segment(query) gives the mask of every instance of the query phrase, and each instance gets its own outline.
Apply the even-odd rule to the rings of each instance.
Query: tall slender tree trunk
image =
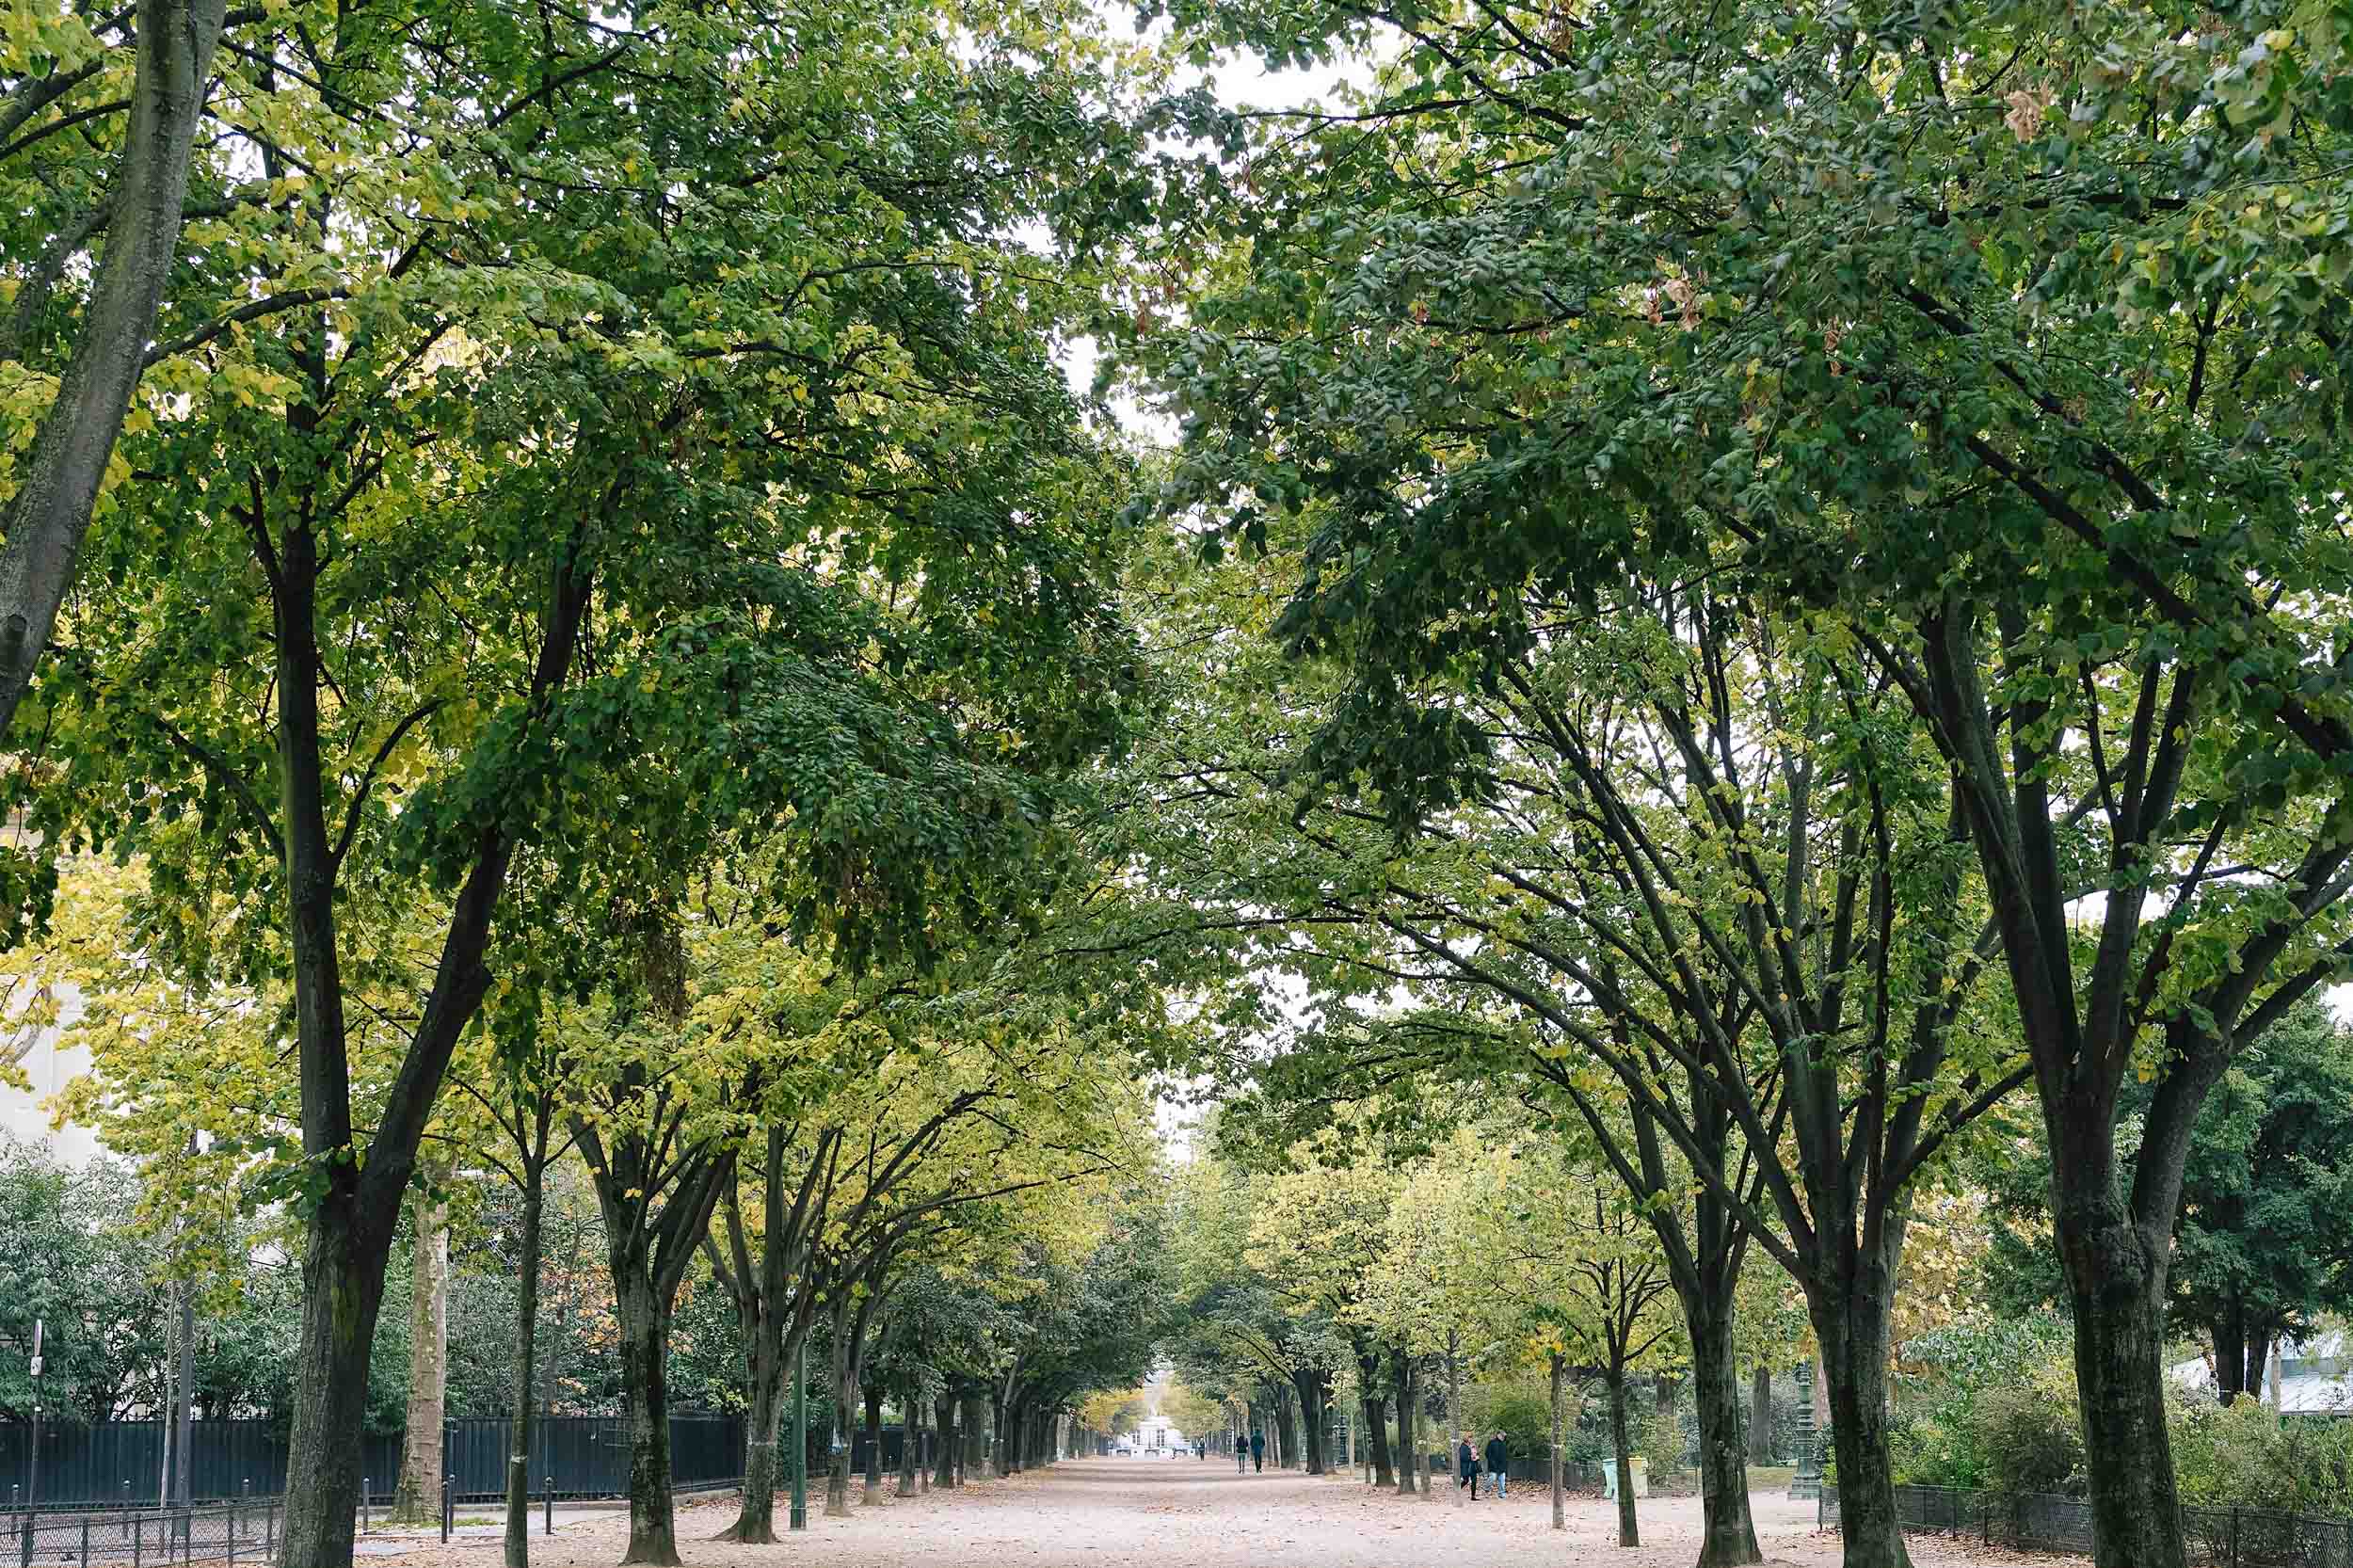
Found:
[[[827,1455],[825,1517],[845,1517],[850,1513],[849,1488],[850,1455],[858,1391],[855,1383],[855,1349],[848,1297],[839,1298],[832,1318],[830,1395],[835,1427],[841,1440],[837,1448],[830,1444]]]
[[[1562,1455],[1564,1437],[1564,1355],[1556,1352],[1548,1356],[1550,1430],[1549,1472],[1552,1529],[1558,1531],[1565,1529],[1564,1491]]]
[[[1376,1486],[1394,1487],[1395,1477],[1383,1399],[1379,1389],[1379,1365],[1377,1353],[1359,1353],[1359,1380],[1364,1397],[1364,1421],[1367,1439],[1369,1444]]]
[[[1281,1452],[1280,1464],[1285,1468],[1298,1467],[1298,1432],[1296,1423],[1296,1408],[1289,1388],[1278,1389],[1275,1401],[1276,1415],[1276,1432],[1279,1437]]]
[[[1753,1368],[1747,1443],[1749,1464],[1755,1465],[1768,1465],[1771,1459],[1771,1390],[1772,1369],[1769,1364],[1761,1360]]]
[[[642,1272],[616,1269],[615,1283],[625,1426],[630,1450],[628,1483],[630,1531],[623,1563],[676,1568],[680,1562],[676,1542],[666,1379],[671,1304]]]
[[[528,1568],[531,1492],[530,1461],[533,1452],[536,1323],[539,1304],[545,1183],[545,1158],[524,1155],[515,1357],[516,1373],[511,1408],[503,1568]],[[544,1156],[546,1129],[542,1123],[538,1156]]]
[[[1393,1370],[1393,1395],[1397,1411],[1399,1457],[1398,1488],[1401,1495],[1412,1495],[1417,1489],[1417,1475],[1421,1475],[1420,1489],[1427,1493],[1426,1466],[1414,1428],[1414,1393],[1410,1355],[1401,1347],[1396,1351]]]
[[[934,1399],[936,1452],[934,1456],[934,1482],[943,1489],[953,1486],[953,1454],[956,1444],[953,1423],[954,1404],[950,1395],[943,1393]]]
[[[1459,1470],[1459,1461],[1454,1457],[1457,1445],[1463,1441],[1460,1361],[1459,1354],[1459,1331],[1449,1328],[1448,1335],[1447,1367],[1448,1380],[1448,1449],[1450,1468]],[[1458,1485],[1452,1491],[1456,1506],[1463,1506],[1468,1498],[1469,1487]],[[1472,1484],[1476,1485],[1475,1469]]]
[[[979,1396],[972,1391],[962,1396],[959,1416],[960,1433],[956,1472],[956,1485],[964,1484],[968,1468],[979,1468],[982,1457],[980,1446],[982,1431],[978,1416]],[[1005,1434],[1000,1432],[994,1435],[999,1444],[1005,1442]]]
[[[446,1205],[420,1191],[412,1198],[410,1363],[401,1464],[391,1512],[393,1522],[414,1525],[439,1519],[444,1450],[448,1288],[449,1269]]]
[[[1612,1364],[1606,1373],[1616,1480],[1620,1547],[1635,1547],[1640,1545],[1639,1526],[1634,1496],[1632,1461],[1628,1427],[1625,1373],[1622,1366]]]
[[[918,1491],[917,1473],[920,1466],[920,1402],[911,1384],[902,1391],[901,1401],[903,1441],[896,1493],[902,1498],[915,1496]]]
[[[862,1502],[869,1505],[881,1503],[883,1497],[882,1480],[882,1415],[883,1392],[879,1384],[869,1384],[864,1390],[867,1451]]]

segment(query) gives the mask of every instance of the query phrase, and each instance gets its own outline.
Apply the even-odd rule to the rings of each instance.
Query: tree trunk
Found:
[[[1635,1503],[1626,1404],[1625,1374],[1622,1367],[1612,1366],[1606,1373],[1616,1475],[1620,1546],[1639,1547],[1639,1526]]]
[[[2185,1552],[2162,1391],[2166,1289],[2163,1259],[2119,1213],[2112,1224],[2088,1223],[2082,1208],[2063,1204],[2055,1218],[2062,1258],[2067,1262],[2075,1328],[2075,1360],[2098,1568],[2185,1568]]]
[[[1414,1391],[1411,1357],[1401,1346],[1395,1353],[1394,1375],[1394,1397],[1398,1414],[1398,1437],[1399,1454],[1398,1489],[1401,1495],[1413,1495],[1417,1488],[1427,1495],[1427,1463],[1420,1450],[1414,1422]]]
[[[977,1394],[968,1392],[962,1397],[959,1416],[960,1434],[956,1470],[956,1484],[962,1486],[968,1468],[978,1468],[983,1455],[980,1448],[981,1430],[977,1409],[979,1400]],[[1005,1440],[1005,1434],[1000,1432],[994,1435],[1000,1446]]]
[[[849,1488],[850,1452],[858,1391],[854,1381],[855,1369],[853,1337],[847,1297],[840,1299],[833,1314],[829,1380],[834,1430],[840,1439],[839,1446],[827,1445],[825,1517],[846,1517],[850,1513]]]
[[[1301,1388],[1308,1475],[1321,1477],[1329,1473],[1326,1393],[1323,1373],[1320,1370],[1311,1373]]]
[[[1450,1328],[1448,1334],[1447,1369],[1448,1375],[1448,1442],[1446,1446],[1449,1458],[1449,1468],[1459,1471],[1459,1459],[1455,1452],[1457,1446],[1464,1441],[1461,1412],[1460,1362],[1458,1352],[1458,1332]],[[1471,1487],[1457,1485],[1453,1490],[1454,1503],[1460,1508],[1466,1500]],[[1476,1484],[1474,1469],[1472,1486]]]
[[[1885,1305],[1855,1291],[1849,1302],[1812,1312],[1828,1386],[1845,1568],[1910,1568],[1910,1560],[1897,1517],[1887,1429],[1886,1372],[1889,1346]]]
[[[867,1457],[861,1503],[871,1505],[882,1502],[882,1415],[883,1392],[878,1384],[870,1384],[864,1390]]]
[[[1763,1561],[1753,1528],[1741,1432],[1741,1392],[1735,1364],[1730,1302],[1684,1303],[1691,1353],[1691,1376],[1697,1422],[1704,1530],[1697,1568],[1739,1568]]]
[[[680,1563],[676,1543],[666,1380],[666,1359],[672,1304],[643,1271],[616,1269],[615,1281],[625,1424],[630,1448],[629,1477],[630,1535],[622,1563],[675,1568]]]
[[[1552,1529],[1558,1531],[1565,1529],[1564,1491],[1562,1454],[1564,1436],[1564,1356],[1555,1352],[1549,1358],[1550,1447],[1549,1472]]]
[[[6,739],[73,578],[78,552],[148,352],[153,325],[180,238],[192,147],[225,14],[225,0],[139,0],[130,120],[116,181],[105,197],[112,206],[79,339],[18,472],[20,482],[0,523],[0,739]],[[331,1544],[328,1536],[312,1537],[308,1504],[303,1537],[287,1543],[290,1553]]]
[[[280,1562],[287,1568],[348,1568],[352,1561],[371,1349],[383,1292],[387,1252],[382,1242],[364,1238],[355,1214],[357,1204],[347,1193],[332,1191],[312,1212],[304,1270],[302,1325],[294,1374],[295,1402],[288,1446],[286,1502]]]
[[[1752,1465],[1768,1465],[1771,1459],[1771,1367],[1761,1360],[1753,1369],[1748,1435],[1748,1459]]]
[[[903,1441],[896,1493],[902,1498],[915,1496],[918,1491],[917,1474],[920,1466],[920,1447],[921,1432],[919,1414],[920,1401],[910,1386],[902,1392],[901,1402]]]
[[[783,1479],[779,1460],[786,1377],[798,1345],[797,1337],[789,1348],[766,1332],[769,1304],[761,1300],[760,1320],[744,1324],[748,1368],[744,1476],[737,1519],[716,1538],[748,1544],[776,1543],[775,1524],[776,1491]]]
[[[1366,1436],[1369,1444],[1374,1470],[1374,1485],[1392,1487],[1396,1484],[1383,1399],[1378,1391],[1379,1367],[1377,1354],[1364,1354],[1359,1357],[1360,1382],[1364,1394]]]
[[[539,1299],[545,1185],[545,1159],[527,1156],[524,1161],[515,1357],[516,1371],[510,1423],[510,1444],[504,1544],[504,1568],[528,1568],[531,1492],[529,1472],[535,1411],[536,1331]],[[546,1130],[542,1123],[539,1153],[544,1156]]]
[[[410,1364],[400,1470],[391,1512],[393,1523],[414,1525],[436,1521],[440,1515],[444,1451],[448,1281],[447,1208],[422,1192],[412,1198]]]
[[[954,1405],[952,1398],[944,1392],[934,1400],[936,1451],[935,1456],[936,1484],[944,1489],[954,1485],[953,1466],[956,1437],[954,1427]]]

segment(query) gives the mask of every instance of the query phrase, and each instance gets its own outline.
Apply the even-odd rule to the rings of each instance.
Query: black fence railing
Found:
[[[2019,1551],[2090,1556],[2096,1546],[2091,1509],[2084,1499],[2053,1495],[1995,1493],[1903,1484],[1895,1488],[1898,1522],[1906,1532],[1949,1534]],[[2183,1511],[2187,1560],[2203,1568],[2353,1568],[2353,1521],[2252,1509],[2185,1506]],[[1841,1517],[1837,1488],[1825,1484],[1817,1502],[1817,1518],[1824,1528],[1836,1528]]]
[[[43,1428],[38,1497],[42,1511],[107,1508],[126,1512],[155,1502],[163,1460],[162,1421],[120,1421]],[[554,1416],[535,1422],[528,1483],[535,1497],[551,1489],[558,1498],[612,1496],[627,1491],[628,1436],[618,1416]],[[230,1420],[194,1422],[189,1448],[191,1498],[198,1503],[266,1498],[283,1493],[286,1474],[286,1438],[268,1422]],[[694,1487],[741,1480],[744,1456],[743,1419],[731,1415],[680,1414],[671,1417],[672,1470],[679,1486]],[[478,1418],[446,1423],[445,1452],[454,1495],[465,1503],[504,1496],[511,1429],[503,1418]],[[18,1512],[30,1500],[29,1432],[24,1424],[0,1425],[0,1505]],[[371,1502],[388,1502],[398,1478],[401,1436],[371,1433],[363,1441],[362,1470]]]
[[[234,1501],[194,1509],[24,1512],[0,1517],[0,1563],[19,1566],[100,1563],[133,1568],[194,1562],[261,1563],[275,1556],[280,1520],[279,1500],[272,1498],[251,1502]]]

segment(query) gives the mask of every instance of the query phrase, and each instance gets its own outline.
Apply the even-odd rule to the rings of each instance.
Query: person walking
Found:
[[[1508,1452],[1503,1433],[1498,1431],[1492,1433],[1484,1447],[1485,1469],[1490,1478],[1493,1495],[1499,1500],[1506,1496]]]
[[[1456,1452],[1458,1474],[1458,1487],[1468,1489],[1471,1500],[1477,1500],[1478,1454],[1472,1444],[1470,1432],[1465,1431],[1460,1433]]]
[[[1253,1429],[1250,1440],[1250,1449],[1255,1472],[1262,1473],[1266,1441],[1264,1432],[1259,1429]]]

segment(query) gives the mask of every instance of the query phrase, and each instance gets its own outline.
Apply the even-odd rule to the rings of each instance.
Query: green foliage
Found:
[[[2293,1416],[2284,1418],[2249,1400],[2226,1407],[2179,1399],[2172,1405],[2170,1430],[2176,1473],[2185,1504],[2267,1509],[2340,1518],[2353,1517],[2353,1423],[2341,1418]]]
[[[1903,1351],[1913,1374],[1903,1383],[1890,1441],[1898,1480],[1922,1484],[1995,1490],[2066,1491],[2081,1484],[2082,1440],[2074,1404],[2072,1344],[2063,1322],[2046,1316],[2022,1319],[1967,1319],[1907,1340]]]

